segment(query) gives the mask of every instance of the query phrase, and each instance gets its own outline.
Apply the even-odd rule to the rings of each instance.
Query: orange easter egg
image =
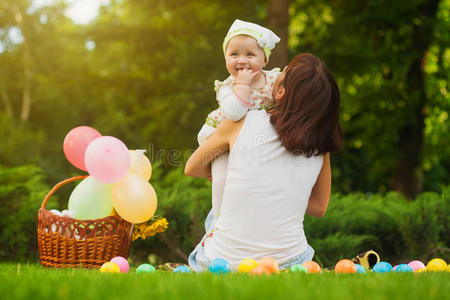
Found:
[[[321,273],[321,268],[318,263],[317,263],[313,261],[309,261],[302,264],[307,268],[309,274],[310,273]]]
[[[268,274],[272,274],[273,273],[278,274],[279,272],[279,266],[277,262],[272,258],[264,258],[260,260],[259,264],[262,268],[264,273]]]
[[[355,264],[350,260],[348,259],[341,259],[335,266],[335,273],[356,273],[357,271]]]
[[[257,266],[250,271],[250,274],[255,275],[262,275],[264,272],[263,267],[260,265]]]

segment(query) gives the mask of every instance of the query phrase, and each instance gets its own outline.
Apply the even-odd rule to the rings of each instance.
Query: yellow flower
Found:
[[[133,228],[132,237],[132,241],[133,241],[139,238],[144,239],[151,237],[159,233],[166,231],[168,224],[167,220],[158,216],[153,216],[149,221],[142,223],[138,224],[134,224]]]

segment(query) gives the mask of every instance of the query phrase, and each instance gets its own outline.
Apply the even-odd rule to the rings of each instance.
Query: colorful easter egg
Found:
[[[115,263],[111,262],[107,262],[103,264],[100,269],[100,272],[105,273],[121,273],[120,269]]]
[[[244,259],[239,263],[238,270],[239,273],[248,273],[254,268],[257,266],[258,266],[258,264],[255,260],[250,258],[251,259]]]
[[[216,274],[225,274],[230,272],[230,265],[225,259],[221,258],[215,258],[209,265],[209,269],[211,273]]]

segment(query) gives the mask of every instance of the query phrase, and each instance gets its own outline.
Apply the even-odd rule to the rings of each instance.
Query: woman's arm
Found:
[[[225,119],[218,127],[215,133],[205,140],[205,142],[191,155],[186,164],[184,172],[187,176],[198,177],[208,177],[210,174],[210,164],[213,159],[230,149],[230,142],[232,142],[236,131],[240,129],[240,122],[235,122]]]
[[[328,153],[324,155],[323,164],[320,172],[316,182],[312,189],[308,204],[306,211],[305,213],[319,218],[324,216],[328,206],[331,193],[331,175],[330,158],[330,154]]]

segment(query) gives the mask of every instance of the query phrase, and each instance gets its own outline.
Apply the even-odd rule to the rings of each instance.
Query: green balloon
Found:
[[[112,184],[106,184],[99,181],[90,175],[78,184],[73,191],[69,199],[68,208],[73,214],[75,219],[86,220],[99,219],[110,216],[113,208],[112,191]]]
[[[299,272],[308,273],[308,271],[306,267],[300,264],[297,264],[290,267],[290,269],[291,272]]]

